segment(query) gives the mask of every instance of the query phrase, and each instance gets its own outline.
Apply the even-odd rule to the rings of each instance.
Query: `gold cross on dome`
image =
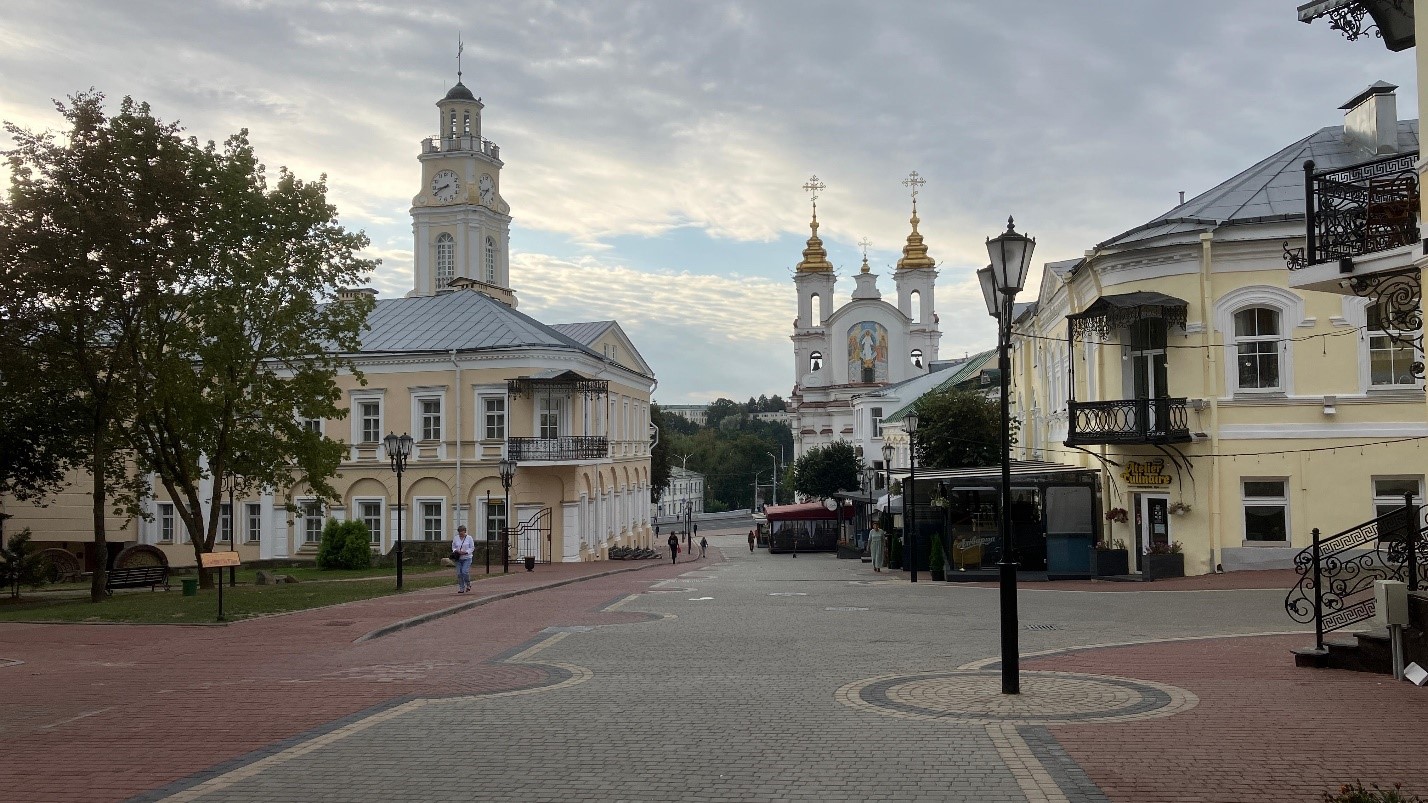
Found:
[[[818,197],[818,193],[827,188],[826,185],[820,181],[816,175],[811,176],[808,182],[804,184],[802,188],[806,191],[811,193],[811,200],[816,203]]]
[[[867,237],[863,237],[857,244],[862,247],[862,255],[864,262],[866,262],[867,256],[867,252],[872,243]]]
[[[904,187],[908,187],[911,191],[911,195],[914,200],[918,194],[920,189],[926,182],[915,169],[909,174],[908,178],[901,182]]]

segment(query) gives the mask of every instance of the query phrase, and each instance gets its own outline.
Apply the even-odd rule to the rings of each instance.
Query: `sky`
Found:
[[[943,359],[984,350],[996,342],[973,272],[987,262],[985,243],[1014,214],[1018,229],[1037,238],[1033,289],[1042,263],[1071,258],[1194,197],[1284,146],[1343,119],[1338,107],[1377,79],[1397,84],[1400,118],[1417,117],[1413,50],[1390,54],[1377,39],[1347,42],[1323,20],[1307,26],[1296,19],[1296,0],[1016,0],[1012,2],[854,0],[521,0],[446,2],[250,0],[5,0],[0,18],[0,118],[32,130],[63,128],[53,102],[93,86],[117,102],[130,95],[201,140],[220,140],[245,127],[272,176],[281,165],[307,180],[324,175],[343,226],[364,231],[381,263],[370,283],[386,299],[411,290],[411,200],[420,191],[419,142],[436,131],[436,102],[456,80],[458,35],[464,43],[463,82],[485,102],[482,134],[502,148],[501,194],[511,206],[511,281],[522,311],[548,323],[617,319],[655,372],[658,403],[689,404],[792,392],[792,326],[797,304],[791,275],[809,236],[809,177],[826,184],[818,200],[820,234],[839,275],[836,304],[847,300],[864,251],[886,299],[896,300],[890,275],[910,230],[909,173],[920,174],[919,228],[939,269],[936,290]]]

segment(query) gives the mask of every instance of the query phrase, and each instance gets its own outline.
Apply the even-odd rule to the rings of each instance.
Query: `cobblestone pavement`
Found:
[[[425,592],[220,628],[0,625],[1,790],[20,790],[19,800],[311,801],[316,800],[664,800],[1237,801],[1311,801],[1344,781],[1403,783],[1427,793],[1422,740],[1406,723],[1422,722],[1426,691],[1379,676],[1294,669],[1287,651],[1306,636],[1262,635],[1291,629],[1276,589],[1194,590],[1066,591],[1048,584],[1021,593],[1022,696],[999,695],[997,593],[991,588],[907,580],[827,555],[750,554],[742,533],[713,536],[707,561],[543,567],[476,587],[482,598],[529,591],[479,604],[443,592]],[[430,620],[358,642],[398,621]]]

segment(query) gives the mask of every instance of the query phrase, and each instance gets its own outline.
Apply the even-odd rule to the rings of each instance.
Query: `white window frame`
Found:
[[[368,526],[371,537],[371,543],[375,546],[382,546],[385,533],[384,523],[388,514],[386,508],[385,499],[378,497],[372,498],[353,498],[353,507],[356,520],[361,521]],[[365,506],[376,505],[376,517],[369,516]],[[375,519],[375,527],[373,523]]]
[[[537,395],[536,399],[534,422],[534,437],[544,439],[551,439],[560,437],[567,434],[568,429],[567,398],[562,396]],[[554,415],[554,435],[548,433],[547,415]],[[612,397],[612,406],[616,403]]]
[[[419,532],[421,537],[413,540],[434,541],[450,540],[447,538],[446,515],[446,499],[439,497],[419,497],[412,500],[411,505],[416,519],[413,523],[417,532]],[[438,514],[434,517],[427,517],[428,505],[435,505]],[[432,522],[438,523],[435,532],[438,537],[434,538],[429,537],[432,532],[427,526]]]
[[[484,535],[486,540],[491,541],[499,540],[501,534],[500,530],[508,525],[509,518],[505,506],[505,499],[482,500],[483,513],[482,518],[482,526],[485,531]],[[493,519],[500,519],[501,524],[493,529]],[[502,512],[497,517],[493,511],[498,509]]]
[[[440,232],[435,239],[433,253],[435,285],[436,290],[446,289],[455,277],[455,256],[456,244],[455,239],[449,232]]]
[[[245,540],[249,543],[257,543],[261,540],[262,520],[262,505],[258,503],[244,503],[245,519]]]
[[[1396,338],[1414,333],[1397,330],[1370,328],[1368,317],[1373,305],[1369,303],[1364,310],[1364,335],[1362,349],[1362,356],[1366,367],[1367,381],[1367,388],[1377,390],[1410,389],[1421,387],[1424,381],[1412,373],[1411,362],[1424,360],[1423,352],[1415,346]],[[1383,383],[1374,383],[1373,378],[1373,357],[1375,352],[1374,339],[1381,339],[1388,342],[1390,349],[1376,349],[1393,353],[1406,352],[1405,360],[1408,364],[1401,369],[1395,363],[1392,381]]]
[[[413,423],[412,435],[417,441],[430,443],[442,441],[446,432],[445,421],[445,388],[414,388],[411,392],[411,419]],[[428,414],[424,406],[434,401],[437,406],[435,429],[435,437],[429,437]]]
[[[1282,311],[1274,307],[1265,305],[1243,307],[1232,316],[1232,340],[1235,362],[1235,392],[1246,394],[1272,394],[1284,392],[1284,358],[1285,329]],[[1270,355],[1274,357],[1276,384],[1268,386],[1261,385],[1249,387],[1241,385],[1239,362],[1245,355],[1241,350],[1247,347],[1257,347],[1251,354],[1257,359]],[[1240,317],[1261,311],[1269,312],[1273,317],[1275,332],[1239,335],[1237,323]],[[1266,344],[1271,348],[1264,350],[1257,350],[1261,344]]]
[[[871,407],[869,411],[870,419],[870,438],[881,438],[882,434],[882,422],[884,418],[884,408],[880,406],[876,407]]]
[[[1241,516],[1243,543],[1247,546],[1265,545],[1276,546],[1289,546],[1292,542],[1292,531],[1290,496],[1290,478],[1283,476],[1271,476],[1267,477],[1249,476],[1240,478]],[[1284,538],[1280,540],[1259,539],[1254,541],[1249,538],[1247,514],[1250,507],[1266,508],[1271,507],[1283,508]],[[1247,483],[1274,482],[1281,483],[1283,487],[1283,495],[1278,497],[1260,496],[1251,497],[1247,493]]]
[[[352,415],[351,433],[352,443],[370,447],[378,445],[382,442],[386,429],[385,414],[386,410],[384,394],[380,393],[374,393],[370,392],[352,394],[350,401],[350,407]],[[377,419],[376,440],[365,440],[364,419],[362,407],[364,403],[376,403],[378,412]]]
[[[220,503],[219,522],[217,537],[218,542],[232,543],[233,537],[233,519],[231,506],[226,502]]]
[[[311,432],[319,435],[323,435],[324,421],[322,418],[313,418],[299,415],[297,418],[298,425],[301,430],[307,432]]]
[[[493,236],[488,235],[484,241],[484,251],[485,281],[491,284],[495,284],[497,280],[497,270],[498,244]]]
[[[169,544],[176,543],[177,539],[178,522],[174,504],[169,502],[158,502],[155,509],[156,513],[155,517],[157,526],[157,542],[161,544]]]
[[[1378,486],[1379,481],[1406,481],[1416,483],[1416,490],[1414,496],[1414,503],[1420,507],[1420,528],[1428,524],[1428,507],[1425,503],[1424,475],[1401,474],[1397,475],[1375,475],[1370,478],[1370,491],[1372,495],[1372,510],[1374,519],[1388,511],[1379,508],[1401,508],[1403,499],[1402,494],[1380,494]]]
[[[480,434],[480,439],[487,441],[505,441],[509,430],[509,404],[506,394],[502,393],[478,393],[477,413],[480,417],[477,430]],[[500,406],[499,414],[493,413],[488,405],[492,402],[499,402]],[[499,416],[493,428],[492,419],[493,415]]]
[[[298,531],[302,538],[301,547],[316,547],[320,542],[322,530],[326,522],[326,512],[321,500],[309,497],[296,500],[298,510],[297,517]],[[312,526],[315,521],[317,527]]]
[[[1305,303],[1302,297],[1285,288],[1263,285],[1251,285],[1225,294],[1216,301],[1213,312],[1214,325],[1221,335],[1223,345],[1226,399],[1238,395],[1247,396],[1284,394],[1292,396],[1294,387],[1294,328],[1312,328],[1316,323],[1315,319],[1305,317]],[[1237,313],[1252,307],[1262,307],[1277,310],[1279,314],[1279,386],[1275,389],[1240,389],[1238,382],[1238,339],[1235,334],[1234,318]]]

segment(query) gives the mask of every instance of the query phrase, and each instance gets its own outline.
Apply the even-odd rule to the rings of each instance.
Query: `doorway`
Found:
[[[1145,555],[1153,545],[1168,545],[1171,541],[1169,530],[1169,494],[1140,493],[1138,497],[1136,520],[1138,554]]]

